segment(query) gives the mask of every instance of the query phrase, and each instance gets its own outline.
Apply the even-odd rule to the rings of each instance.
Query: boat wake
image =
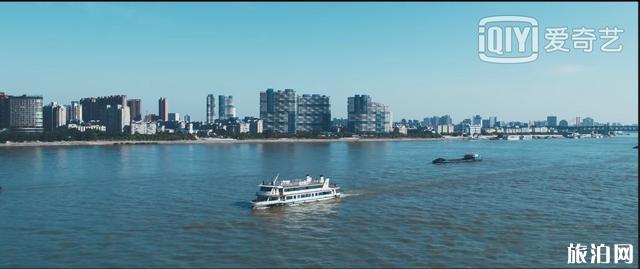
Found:
[[[363,194],[360,193],[341,193],[341,198],[344,198],[354,196],[358,196]]]

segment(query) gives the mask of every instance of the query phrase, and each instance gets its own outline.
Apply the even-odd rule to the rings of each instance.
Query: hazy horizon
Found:
[[[448,114],[457,122],[477,114],[483,117],[497,116],[498,120],[513,121],[545,120],[551,114],[572,124],[576,117],[590,117],[599,122],[638,123],[637,3],[322,3],[65,3],[2,3],[0,7],[1,36],[0,49],[0,91],[13,95],[42,94],[46,103],[53,101],[66,104],[87,97],[123,94],[132,99],[142,99],[142,113],[157,113],[158,97],[168,97],[170,112],[190,115],[193,120],[204,120],[206,95],[234,95],[238,116],[259,116],[259,92],[271,88],[276,90],[293,89],[299,94],[323,94],[331,97],[332,118],[346,118],[347,97],[357,94],[369,94],[374,101],[390,106],[394,121]],[[593,52],[548,53],[543,51],[537,61],[524,64],[494,64],[483,62],[478,58],[478,23],[481,18],[497,15],[519,15],[533,17],[544,27],[618,27],[624,29],[618,42],[625,48],[619,53],[603,53],[595,47]]]

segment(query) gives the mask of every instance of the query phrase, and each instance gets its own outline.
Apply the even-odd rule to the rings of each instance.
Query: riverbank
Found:
[[[227,138],[205,138],[194,140],[172,140],[150,141],[109,140],[97,141],[65,141],[43,142],[39,141],[19,142],[10,142],[0,144],[0,148],[5,147],[27,147],[50,146],[96,146],[119,145],[138,145],[161,144],[230,144],[253,143],[321,143],[344,142],[350,142],[354,143],[361,142],[385,142],[408,141],[427,141],[450,140],[463,140],[468,138],[447,136],[442,138],[339,138],[317,139],[290,138],[270,139],[246,139],[242,140]]]

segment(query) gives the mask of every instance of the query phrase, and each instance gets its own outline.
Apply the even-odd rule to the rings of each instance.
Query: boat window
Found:
[[[256,200],[259,201],[267,201],[267,198],[269,197],[265,196],[257,196]]]
[[[261,186],[260,191],[270,191],[271,189],[271,187],[262,187]]]

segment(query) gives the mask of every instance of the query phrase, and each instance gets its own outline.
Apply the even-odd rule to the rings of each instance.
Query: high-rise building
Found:
[[[475,115],[472,120],[472,125],[476,126],[480,126],[482,123],[482,117],[479,115]]]
[[[166,97],[161,97],[158,102],[159,108],[159,119],[162,121],[168,121],[169,119],[168,101]]]
[[[236,116],[236,111],[233,99],[233,96],[229,96],[219,95],[218,102],[218,107],[219,107],[218,111],[219,119],[224,119],[235,118]]]
[[[309,132],[314,132],[329,131],[331,124],[331,115],[329,97],[325,95],[314,94],[312,95],[305,94],[297,97],[297,114],[296,131]]]
[[[86,122],[95,121],[105,121],[106,117],[106,110],[108,106],[115,107],[120,106],[124,107],[127,106],[127,95],[111,95],[113,96],[98,97],[94,97],[84,98],[80,99],[80,103],[82,108],[82,121]]]
[[[31,96],[23,95],[21,96],[10,96],[8,100],[9,106],[9,128],[17,132],[43,132],[43,100],[42,96]]]
[[[453,121],[450,115],[444,115],[438,119],[438,125],[452,125],[453,123]]]
[[[43,107],[43,126],[45,131],[52,131],[57,129],[66,125],[67,121],[67,115],[65,106],[63,106],[55,102],[50,103],[50,104]]]
[[[130,117],[132,121],[140,121],[142,120],[141,107],[141,100],[139,99],[131,99],[127,101],[127,106],[129,107],[130,113]]]
[[[3,92],[0,92],[0,129],[10,128],[9,127],[9,95],[7,95]]]
[[[72,123],[81,123],[82,121],[82,105],[77,101],[73,101],[72,100],[71,105],[66,106],[67,120],[67,122]]]
[[[260,117],[263,121],[263,126],[265,131],[281,133],[295,133],[296,129],[296,95],[294,90],[288,89],[275,91],[272,89],[268,89],[264,92],[260,92]]]
[[[173,122],[180,122],[180,114],[176,112],[174,113],[168,113],[168,121]]]
[[[497,122],[497,117],[493,116],[488,118],[490,119],[489,120],[490,128],[496,127],[498,120]]]
[[[575,122],[575,126],[578,127],[579,127],[581,123],[581,119],[580,117],[576,117]]]
[[[206,108],[206,123],[209,124],[213,124],[215,120],[215,114],[216,116],[215,109],[215,98],[214,94],[209,94],[207,95]]]
[[[497,123],[497,117],[493,116],[495,117],[489,117],[486,119],[482,119],[482,128],[492,128],[496,127]]]
[[[423,120],[422,124],[424,127],[428,127],[437,128],[440,117],[436,116],[432,116],[434,117],[425,117]]]
[[[131,122],[129,106],[125,106],[119,105],[117,106],[108,106],[106,112],[106,118],[105,123],[107,132],[114,133],[119,133],[123,132],[126,126],[130,126]]]
[[[389,133],[391,130],[391,113],[386,105],[381,104],[383,103],[372,102],[370,96],[366,95],[356,95],[353,97],[348,97],[348,128],[351,132],[358,133]]]
[[[187,123],[191,122],[191,116],[189,114],[185,114],[183,117],[184,122],[188,122]]]
[[[557,127],[557,116],[547,116],[547,126],[550,127]]]
[[[581,122],[581,126],[594,126],[595,124],[594,120],[592,118],[588,117],[584,118]]]
[[[144,122],[154,122],[159,120],[159,116],[154,114],[147,114],[149,115],[145,115],[145,117],[143,119]]]
[[[490,119],[483,119],[482,122],[482,128],[491,128],[492,126],[491,127],[491,123]]]

